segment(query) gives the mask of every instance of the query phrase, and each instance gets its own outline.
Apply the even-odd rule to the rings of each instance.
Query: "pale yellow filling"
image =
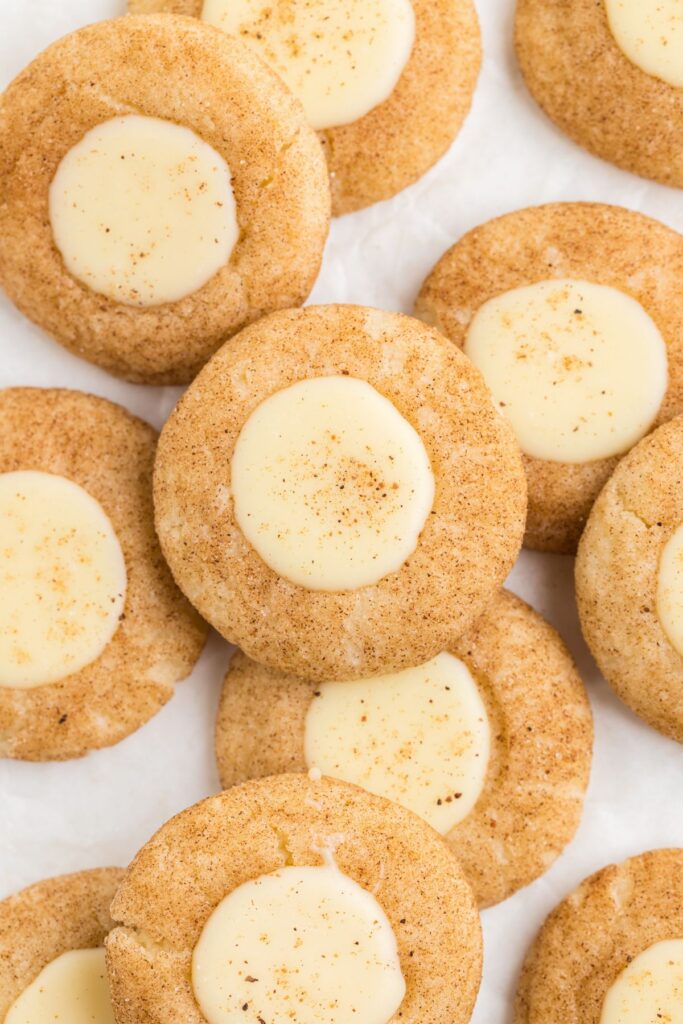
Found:
[[[231,483],[236,519],[245,536],[271,570],[297,584],[316,590],[350,590],[372,584],[400,568],[414,550],[434,500],[434,478],[422,439],[392,404],[365,381],[343,376],[307,379],[270,396],[253,411],[240,433],[232,459]]]
[[[490,751],[490,730],[486,710],[476,684],[464,663],[445,652],[422,666],[379,678],[321,684],[310,706],[305,725],[305,757],[308,766],[318,768],[324,774],[352,782],[413,810],[444,835],[470,814],[484,786]]]
[[[302,103],[311,124],[315,129],[325,129],[355,121],[386,100],[392,92],[409,58],[415,38],[415,16],[409,0],[287,0],[204,0],[202,19],[245,40],[276,71]]]
[[[188,128],[160,119],[137,115],[128,115],[108,120],[90,130],[62,159],[49,190],[49,211],[54,239],[68,271],[91,290],[128,305],[149,306],[176,301],[198,290],[228,262],[239,233],[229,167],[221,155]]]
[[[503,293],[484,304],[475,314],[467,334],[465,352],[481,371],[501,414],[510,421],[523,451],[536,459],[580,464],[620,454],[631,448],[651,428],[666,392],[668,379],[666,345],[656,325],[640,303],[618,289],[581,280],[548,280]]]
[[[683,525],[678,527],[665,546],[660,557],[657,586],[657,612],[661,623],[671,643],[679,653],[683,656]]]
[[[63,477],[35,471],[0,473],[0,687],[29,688],[60,680],[94,661],[112,639],[124,608],[126,585],[126,568],[120,544],[111,523],[100,504],[80,486]]]
[[[600,1024],[683,1024],[683,938],[658,942],[642,952],[628,964],[608,991],[603,1005]]]
[[[644,72],[678,88],[683,88],[683,0],[605,0],[610,29],[617,44],[627,58]]]
[[[229,894],[210,915],[192,955],[192,980],[195,996],[207,1024],[364,1024],[387,1024],[399,1007],[406,991],[394,933],[382,908],[373,895],[332,866],[290,867],[248,881]]]
[[[104,948],[69,951],[47,965],[11,1006],[5,1018],[4,1024],[115,1024],[108,985]]]

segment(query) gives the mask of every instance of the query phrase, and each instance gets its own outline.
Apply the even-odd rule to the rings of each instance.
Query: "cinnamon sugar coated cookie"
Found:
[[[411,812],[345,783],[296,775],[282,775],[248,783],[196,804],[164,825],[134,858],[111,908],[117,926],[106,942],[116,1024],[167,1024],[170,1020],[193,1024],[286,1019],[294,1012],[301,1023],[342,1024],[354,1017],[379,1024],[390,1019],[460,1024],[470,1020],[481,972],[481,935],[475,904],[458,862],[440,838]]]
[[[512,431],[496,413],[477,370],[434,330],[409,317],[356,306],[322,306],[274,314],[242,332],[211,360],[182,398],[162,432],[155,469],[156,524],[162,547],[180,588],[216,629],[257,661],[294,675],[321,680],[356,678],[421,664],[443,650],[471,624],[506,576],[519,550],[525,514],[524,474]]]
[[[465,235],[441,258],[424,283],[416,303],[417,315],[433,324],[460,347],[481,370],[502,416],[511,422],[523,452],[530,496],[525,544],[536,550],[573,553],[593,502],[622,455],[654,427],[683,411],[683,236],[644,215],[618,207],[589,203],[559,203],[516,211],[486,223]]]
[[[0,569],[3,600],[0,604],[0,756],[31,760],[67,759],[119,741],[150,719],[173,695],[174,684],[188,675],[200,655],[207,629],[179,591],[164,561],[153,529],[152,468],[157,438],[152,428],[109,401],[79,392],[53,389],[16,388],[0,391],[0,523],[3,540]]]
[[[683,743],[683,417],[679,415],[640,443],[621,463],[596,502],[580,543],[576,566],[577,600],[584,636],[604,676],[617,693],[641,718],[663,733]]]
[[[309,683],[260,666],[237,652],[226,675],[216,726],[216,751],[221,782],[226,788],[252,778],[313,768],[368,788],[417,812],[444,836],[463,867],[481,907],[497,903],[544,872],[570,840],[578,824],[591,763],[592,734],[591,715],[586,693],[570,656],[555,631],[518,598],[502,590],[476,624],[449,650],[419,669],[357,682]]]
[[[514,1024],[644,1024],[679,1021],[683,1002],[683,849],[660,849],[635,856],[619,864],[607,866],[588,878],[550,914],[525,959],[516,1004]]]
[[[316,279],[329,222],[329,192],[324,157],[297,101],[246,44],[190,18],[141,15],[97,23],[56,41],[9,85],[0,103],[0,282],[19,309],[70,350],[121,377],[148,383],[187,383],[223,341],[266,312],[303,303]]]
[[[246,41],[283,79],[302,102],[310,123],[318,130],[329,168],[334,214],[344,214],[392,196],[422,176],[440,158],[454,140],[470,108],[481,59],[479,27],[472,0],[347,0],[343,5],[327,0],[277,0],[273,4],[260,0],[129,0],[129,9],[137,13],[162,11],[194,16]]]
[[[683,32],[679,0],[517,0],[515,37],[518,60],[529,90],[548,116],[572,139],[596,155],[638,175],[683,188],[683,141],[679,127],[683,118]]]
[[[116,868],[102,868],[53,878],[36,883],[0,902],[0,1018],[7,1024],[38,1024],[42,1021],[59,1020],[69,1024],[114,1024],[104,957],[104,940],[113,924],[109,915],[109,907],[124,871]]]

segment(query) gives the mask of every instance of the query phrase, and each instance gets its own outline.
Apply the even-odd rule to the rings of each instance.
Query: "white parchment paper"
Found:
[[[417,184],[390,201],[334,223],[322,271],[311,301],[359,302],[409,312],[422,280],[441,253],[467,229],[493,216],[523,206],[557,200],[600,200],[639,209],[683,231],[683,194],[621,172],[579,150],[547,121],[527,94],[515,64],[512,44],[513,0],[478,0],[486,56],[472,112],[452,151]],[[180,685],[174,699],[153,721],[119,745],[76,762],[40,765],[0,762],[0,897],[48,875],[104,864],[125,864],[152,832],[174,812],[219,789],[212,753],[213,718],[229,648],[213,636],[192,678]],[[484,912],[485,974],[474,1018],[475,1024],[504,1024],[510,1020],[512,996],[524,951],[548,911],[588,873],[615,859],[661,845],[683,845],[683,749],[640,723],[613,695],[599,675],[580,637],[573,596],[571,558],[524,553],[511,575],[510,586],[550,619],[562,634],[577,659],[594,705],[596,732],[594,767],[583,822],[574,843],[544,877],[500,906]],[[180,392],[125,384],[67,353],[23,318],[0,296],[0,385],[36,385],[80,388],[111,398],[160,427]],[[38,51],[58,36],[92,21],[122,13],[124,0],[0,0],[0,87],[4,86]]]

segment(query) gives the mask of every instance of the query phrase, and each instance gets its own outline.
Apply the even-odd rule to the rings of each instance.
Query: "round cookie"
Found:
[[[406,991],[399,1014],[428,1024],[448,1020],[456,1024],[470,1020],[481,972],[481,936],[474,900],[457,861],[440,838],[412,813],[345,783],[296,775],[282,775],[245,784],[198,803],[166,824],[135,857],[113,902],[112,915],[119,924],[107,940],[108,964],[117,1024],[159,1024],[174,1021],[197,1024],[204,1020],[193,995],[193,953],[219,903],[238,887],[270,873],[298,867],[320,868],[332,864],[374,897],[394,934]],[[245,1024],[256,1022],[264,992],[254,983],[253,996],[242,1008]]]
[[[156,524],[162,547],[180,588],[217,630],[257,661],[290,674],[318,680],[356,678],[420,664],[442,650],[473,621],[506,576],[519,550],[525,513],[524,477],[518,450],[508,426],[496,414],[478,371],[436,331],[407,316],[354,306],[323,306],[276,313],[245,330],[211,360],[182,398],[161,434],[155,470]],[[299,438],[299,397],[315,410],[311,436]],[[317,389],[330,385],[335,394],[317,411]],[[260,427],[263,452],[253,452],[253,435]],[[309,579],[309,559],[318,576]],[[297,565],[280,567],[291,556]]]
[[[128,380],[151,383],[187,383],[226,338],[270,310],[298,305],[307,297],[318,271],[329,222],[329,192],[324,158],[297,102],[247,46],[189,18],[150,15],[101,22],[75,32],[50,46],[7,88],[0,103],[0,282],[19,309],[73,352]]]
[[[655,944],[683,939],[683,850],[661,849],[635,856],[617,865],[609,865],[588,878],[550,914],[526,957],[516,1001],[514,1024],[614,1024],[619,1021],[674,1020],[666,1014],[670,1007],[659,1006],[660,1013],[652,1013],[651,1007],[632,1005],[624,1015],[607,1015],[605,1000],[608,993],[624,972],[639,969],[638,959]],[[636,976],[630,975],[631,992],[647,992],[648,980],[640,987]],[[680,986],[676,1008],[680,1014]]]
[[[480,365],[504,416],[528,418],[527,432],[537,417],[529,438],[523,438],[515,425],[523,450],[530,496],[525,545],[538,550],[573,554],[593,501],[617,464],[620,455],[652,427],[683,411],[683,239],[677,232],[641,214],[617,207],[588,203],[558,203],[516,211],[471,230],[444,255],[424,282],[416,303],[417,314],[440,329]],[[543,443],[549,429],[548,417],[565,395],[565,433],[550,459]],[[524,323],[511,318],[510,301],[527,302],[535,317],[552,316],[552,329],[543,335],[541,320]],[[542,390],[535,404],[530,399],[528,378],[511,385],[512,373],[524,373],[530,364]],[[576,405],[583,395],[595,404],[595,433],[577,416]],[[612,443],[613,422],[610,401],[621,401],[623,435]],[[501,385],[495,380],[497,352],[494,343],[513,365],[498,363],[510,378]],[[606,344],[593,369],[592,327]],[[546,360],[557,352],[561,360],[538,367],[532,357]],[[570,454],[574,437],[583,446],[577,459]],[[523,347],[530,337],[532,352],[530,363]],[[627,332],[631,332],[631,349],[626,350]],[[559,312],[553,313],[552,303],[557,300]],[[614,322],[628,330],[610,328]],[[588,365],[587,384],[581,384]],[[595,453],[588,448],[599,441]]]
[[[499,902],[543,873],[572,837],[579,822],[590,770],[592,741],[591,714],[587,696],[571,658],[558,635],[538,614],[514,595],[501,590],[474,627],[451,648],[451,653],[468,668],[483,702],[491,738],[483,778],[478,779],[476,804],[454,827],[432,820],[460,861],[481,908]],[[238,652],[233,658],[225,679],[216,726],[216,752],[222,785],[227,788],[251,778],[310,769],[309,745],[317,723],[310,716],[320,698],[335,701],[329,713],[337,712],[337,727],[326,724],[319,742],[336,738],[341,710],[357,717],[382,686],[388,686],[385,704],[374,704],[369,736],[363,741],[363,728],[346,733],[342,749],[348,756],[339,776],[359,784],[374,782],[374,792],[410,806],[410,777],[419,779],[417,761],[424,749],[442,751],[448,748],[435,718],[430,731],[416,714],[404,732],[394,707],[405,709],[410,692],[377,678],[357,694],[352,683],[337,684],[353,694],[351,705],[339,704],[338,691],[321,692],[320,684],[308,683],[259,666]],[[457,748],[466,746],[471,722],[455,718],[456,705],[447,709],[451,723],[447,740]],[[386,706],[400,751],[393,757],[379,745],[386,722],[380,712]],[[436,787],[427,799],[440,806],[447,791]],[[375,757],[387,767],[381,783],[377,783]],[[424,700],[434,701],[432,688],[424,689]],[[434,715],[442,716],[445,710],[437,705]]]
[[[99,949],[113,924],[109,914],[109,908],[124,871],[116,868],[102,868],[48,879],[33,885],[0,902],[0,1017],[3,1021],[16,1000],[31,986],[46,967],[58,958],[73,951]]]
[[[342,215],[391,197],[421,177],[443,155],[456,137],[470,108],[481,60],[480,34],[474,4],[468,0],[411,0],[414,16],[414,42],[399,77],[387,97],[358,118],[318,131],[329,166],[333,214]],[[263,39],[267,41],[271,17],[277,27],[280,7],[282,21],[288,23],[292,10],[281,0],[274,5],[258,2],[244,3],[246,26],[239,31],[265,57]],[[203,0],[129,0],[129,9],[134,12],[163,11],[202,17]],[[387,31],[391,24],[390,5],[386,4],[388,24],[379,31]],[[320,0],[319,7],[331,1]],[[308,3],[307,11],[317,5]],[[321,12],[321,29],[325,23]]]
[[[151,479],[157,437],[150,427],[110,401],[71,390],[17,388],[0,391],[0,512],[5,546],[11,533],[20,549],[23,537],[34,537],[38,554],[35,565],[13,561],[13,550],[5,547],[0,560],[6,601],[0,611],[0,755],[27,760],[69,759],[117,742],[147,722],[173,696],[174,684],[189,674],[205,644],[206,627],[175,586],[154,534]],[[77,502],[72,515],[96,513],[95,527],[113,546],[105,549],[106,561],[87,562],[97,547],[78,548],[78,538],[90,537],[90,518],[67,520],[50,518],[64,501]],[[101,634],[87,603],[78,604],[103,564],[105,586],[116,583],[116,593],[104,589],[105,611],[93,599],[96,615],[104,615],[110,600],[115,620]],[[82,626],[100,641],[79,658],[80,647],[70,647]],[[26,571],[26,580],[35,581],[36,604],[31,590],[17,590],[16,573]],[[41,514],[24,522],[17,520],[18,500]],[[46,607],[46,621],[36,618],[41,607]],[[82,560],[86,575],[75,575]],[[46,648],[51,653],[46,663],[40,662]],[[25,604],[27,619],[16,615]]]
[[[683,519],[683,415],[656,429],[624,458],[596,501],[580,543],[576,564],[577,600],[583,634],[604,676],[616,692],[640,717],[664,734],[683,743],[683,646],[676,625],[681,611],[678,573],[677,540]]]
[[[656,6],[666,11],[667,4],[623,4],[613,0],[518,0],[515,33],[517,57],[529,90],[546,114],[573,140],[596,155],[634,173],[676,187],[683,187],[683,144],[679,127],[683,116],[683,76],[677,85],[643,69],[626,51],[613,32],[610,19],[620,14],[619,9],[630,8],[632,17],[642,14],[643,21],[632,37],[637,47],[643,40],[643,29],[666,50],[668,42],[674,52],[674,36],[679,40],[676,52],[680,55],[680,26],[673,25],[677,13],[669,13],[670,21],[658,27],[649,20],[660,16]]]

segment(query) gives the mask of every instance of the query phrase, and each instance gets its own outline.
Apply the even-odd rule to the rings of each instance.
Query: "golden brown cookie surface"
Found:
[[[109,915],[109,908],[124,871],[115,867],[91,870],[53,878],[37,883],[11,896],[0,903],[0,1015],[3,1019],[13,1003],[51,961],[70,951],[101,947],[113,923]]]
[[[523,969],[516,1003],[515,1024],[599,1024],[605,996],[622,971],[642,952],[656,943],[683,937],[683,850],[661,849],[635,856],[619,864],[606,867],[588,878],[550,914],[528,954]]]
[[[679,127],[683,116],[683,90],[645,72],[628,58],[617,43],[611,30],[604,0],[518,0],[515,32],[517,56],[529,90],[551,119],[576,142],[597,155],[627,170],[672,186],[683,187],[683,144]]]
[[[155,472],[156,523],[162,546],[178,583],[198,609],[224,635],[257,661],[312,679],[361,677],[425,662],[465,629],[504,579],[518,552],[525,509],[524,478],[518,451],[508,426],[497,416],[478,373],[457,350],[433,330],[408,317],[360,307],[330,306],[274,314],[242,333],[214,357],[177,406],[162,433]],[[239,530],[229,486],[231,462],[243,424],[264,400],[301,380],[344,375],[370,383],[416,429],[429,457],[436,484],[433,504],[413,552],[400,567],[372,584],[344,590],[315,590],[291,582],[271,569]]]
[[[409,812],[352,786],[327,779],[315,781],[303,776],[282,775],[242,785],[197,804],[168,822],[136,856],[113,903],[112,914],[119,924],[106,943],[114,1007],[118,1024],[200,1023],[203,1019],[195,1002],[190,979],[191,955],[207,920],[226,895],[245,882],[288,865],[322,865],[321,846],[333,838],[334,858],[339,870],[376,896],[394,931],[407,991],[399,1014],[430,1024],[445,1020],[465,1023],[470,1017],[479,982],[481,963],[481,936],[472,894],[453,855],[435,833]]]
[[[152,383],[187,383],[220,344],[247,323],[273,309],[297,305],[305,299],[317,275],[329,220],[329,195],[324,162],[317,139],[282,83],[242,43],[188,18],[143,15],[102,22],[73,33],[49,47],[7,88],[0,105],[2,156],[0,160],[0,280],[17,307],[71,350],[121,377]],[[54,241],[48,209],[49,186],[62,159],[95,125],[129,113],[157,118],[188,128],[224,158],[231,172],[240,234],[228,262],[201,287],[177,301],[143,307],[127,305],[91,290],[68,272]]]
[[[100,656],[76,672],[57,681],[27,689],[0,686],[0,751],[3,756],[31,760],[63,759],[81,756],[90,750],[114,744],[146,722],[172,697],[174,684],[188,675],[200,654],[207,629],[177,589],[162,556],[154,530],[151,485],[156,436],[152,428],[109,401],[79,392],[53,389],[15,388],[0,392],[0,474],[30,470],[57,475],[79,485],[100,504],[111,523],[122,549],[127,577],[122,619]]]
[[[683,407],[683,239],[678,233],[643,215],[617,207],[587,203],[560,203],[521,210],[499,217],[469,232],[442,257],[425,281],[416,304],[417,312],[463,348],[472,319],[486,302],[506,292],[545,280],[573,279],[613,287],[636,300],[655,323],[666,345],[668,360],[668,387],[654,425],[676,416]],[[617,456],[580,463],[555,462],[524,455],[530,497],[525,543],[536,550],[573,553],[593,502],[619,460]]]
[[[663,733],[683,743],[683,656],[675,647],[660,618],[659,576],[665,549],[683,522],[683,417],[678,416],[647,437],[624,458],[596,501],[580,544],[576,566],[577,599],[583,633],[603,674],[619,696],[642,718]]]
[[[579,820],[590,768],[592,741],[591,715],[587,696],[570,657],[556,633],[532,609],[504,590],[495,598],[477,624],[450,649],[465,662],[477,682],[489,718],[492,745],[484,787],[473,810],[445,836],[464,869],[481,907],[498,902],[542,873],[572,837]],[[271,671],[236,653],[226,676],[216,726],[216,751],[221,781],[225,787],[275,773],[309,770],[305,752],[306,717],[319,692],[317,685]]]
[[[390,197],[420,178],[444,153],[454,140],[469,110],[481,60],[479,28],[472,0],[412,0],[416,23],[413,50],[396,86],[385,101],[354,122],[322,131],[320,136],[329,167],[334,215],[344,214]],[[202,0],[130,0],[129,9],[135,13],[162,11],[201,17]]]

